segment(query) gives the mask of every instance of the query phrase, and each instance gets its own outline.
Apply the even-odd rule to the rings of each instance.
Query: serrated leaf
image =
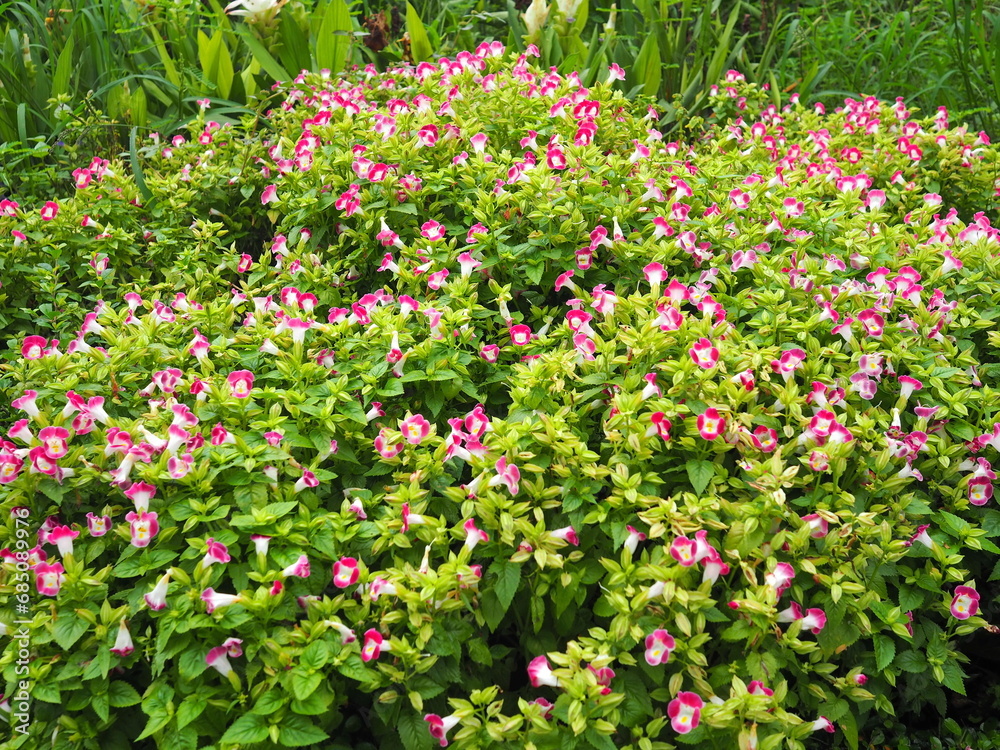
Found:
[[[406,711],[400,715],[397,725],[400,737],[406,750],[424,750],[431,747],[431,737],[428,731],[426,722],[416,714]]]
[[[262,716],[257,714],[245,714],[237,719],[226,731],[221,738],[220,743],[232,743],[247,744],[261,742],[268,737],[269,729],[266,719]]]
[[[303,747],[320,743],[330,738],[328,734],[305,718],[297,715],[286,715],[281,721],[279,733],[280,744],[285,747]]]
[[[64,650],[69,651],[71,648],[89,628],[89,623],[74,612],[64,611],[58,617],[53,629],[53,634],[56,641]]]
[[[876,667],[880,672],[892,663],[896,653],[896,646],[894,640],[889,637],[881,635],[874,635],[874,648],[876,659]]]
[[[306,672],[299,669],[294,669],[291,675],[292,692],[296,699],[301,700],[305,700],[316,690],[323,678],[322,674],[314,672]]]
[[[203,712],[207,706],[203,697],[198,694],[194,694],[186,697],[179,706],[176,713],[177,725],[179,729],[181,729],[197,719]]]
[[[518,589],[521,577],[522,569],[521,564],[507,561],[494,564],[491,568],[497,577],[493,588],[504,611],[509,608]]]
[[[894,662],[895,665],[907,672],[914,673],[924,673],[928,668],[928,664],[923,652],[912,650],[899,653]]]
[[[142,700],[136,689],[131,685],[121,680],[111,681],[108,692],[109,701],[111,706],[116,707],[126,707],[138,704]]]
[[[715,473],[714,465],[710,461],[699,459],[691,459],[686,462],[685,466],[689,479],[696,494],[701,495],[707,487]]]

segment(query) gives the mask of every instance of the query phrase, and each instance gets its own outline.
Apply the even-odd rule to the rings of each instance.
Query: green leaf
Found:
[[[426,722],[420,716],[406,711],[399,718],[397,725],[400,737],[406,750],[424,750],[431,747],[431,737],[428,731]]]
[[[323,677],[322,673],[312,672],[306,672],[296,668],[291,675],[291,680],[292,692],[296,699],[301,700],[307,699],[317,688],[322,681]]]
[[[859,746],[859,741],[857,720],[853,712],[849,711],[839,719],[839,723],[844,735],[846,741],[851,750],[858,750]]]
[[[337,73],[342,69],[347,58],[350,39],[349,35],[353,29],[349,10],[344,0],[331,0],[327,5],[317,36],[315,51],[317,66],[321,69],[328,69],[333,73]]]
[[[90,705],[102,722],[106,722],[110,714],[109,695],[105,692],[100,692],[92,694]]]
[[[715,473],[714,464],[709,461],[701,459],[691,459],[686,462],[685,466],[690,481],[696,494],[701,495],[707,487]]]
[[[406,13],[406,26],[410,41],[410,49],[413,62],[424,62],[431,58],[433,49],[419,15],[412,5],[408,1]]]
[[[952,659],[948,659],[942,666],[944,677],[942,684],[946,687],[962,695],[966,695],[966,690],[964,684],[964,678],[967,677],[956,660]]]
[[[207,706],[207,704],[202,696],[196,693],[188,696],[182,701],[177,710],[176,716],[178,729],[181,729],[196,720],[204,711]]]
[[[227,743],[250,744],[264,741],[268,736],[269,728],[265,717],[257,714],[244,714],[229,727],[223,735],[220,741],[223,744]]]
[[[120,680],[111,681],[108,692],[111,707],[126,707],[138,704],[141,700],[140,695],[132,685]]]
[[[68,37],[64,47],[59,56],[56,68],[53,74],[50,93],[50,98],[56,98],[68,92],[70,79],[73,68],[74,37],[72,31]]]
[[[254,59],[266,73],[276,81],[288,83],[292,78],[285,68],[281,66],[261,43],[245,25],[239,24],[236,30],[248,47]]]
[[[326,643],[322,641],[315,641],[308,646],[302,653],[300,660],[300,665],[307,670],[318,670],[325,666],[329,658],[329,649]]]
[[[87,680],[98,677],[102,680],[106,678],[111,666],[111,654],[109,648],[103,648],[98,650],[96,657],[87,665],[82,675],[82,679]]]
[[[64,611],[57,619],[53,629],[53,634],[56,641],[62,649],[69,651],[72,647],[89,628],[89,623],[74,612]]]
[[[882,635],[874,635],[874,648],[876,659],[876,667],[880,672],[892,663],[895,657],[896,649],[895,641],[890,637]]]
[[[643,43],[631,69],[632,76],[630,82],[632,86],[641,86],[641,94],[648,96],[656,96],[659,90],[661,81],[661,65],[659,48],[656,34],[648,34]]]
[[[324,714],[328,712],[331,704],[336,696],[325,684],[321,683],[319,687],[305,700],[293,700],[290,707],[292,711],[298,714],[312,716],[316,716]]]
[[[271,689],[264,692],[253,707],[253,712],[262,715],[267,716],[276,712],[288,702],[288,694],[280,689]]]
[[[148,204],[153,202],[153,196],[146,183],[137,152],[136,143],[137,127],[132,127],[130,131],[129,142],[129,152],[130,164],[136,184],[144,202]]]
[[[189,680],[193,680],[203,673],[207,668],[204,653],[199,649],[185,651],[180,657],[178,661],[178,670],[182,678]]]
[[[926,658],[922,652],[913,650],[900,653],[897,657],[894,663],[906,672],[915,673],[924,673],[928,668],[928,664]]]
[[[279,732],[280,745],[287,747],[303,747],[322,742],[329,739],[329,735],[325,732],[312,724],[309,720],[297,715],[286,715],[282,720]]]

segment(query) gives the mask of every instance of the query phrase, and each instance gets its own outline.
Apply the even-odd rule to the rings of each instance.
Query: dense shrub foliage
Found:
[[[429,747],[436,742],[470,748],[858,747],[876,728],[929,708],[945,712],[947,691],[964,692],[964,638],[994,618],[1000,517],[992,498],[1000,436],[996,390],[998,232],[982,212],[996,207],[996,153],[987,138],[870,98],[826,114],[795,101],[780,108],[732,72],[714,97],[719,125],[688,143],[664,143],[649,114],[601,82],[589,89],[492,44],[452,60],[335,80],[306,75],[287,85],[263,136],[202,125],[183,143],[150,147],[140,186],[121,164],[82,166],[77,197],[47,206],[4,206],[0,232],[21,254],[60,251],[75,274],[102,295],[72,341],[17,337],[4,375],[11,413],[0,458],[6,551],[0,600],[30,602],[31,733],[9,747]],[[226,223],[249,236],[269,221],[264,245],[244,254],[219,236]],[[17,693],[20,640],[7,639],[1,663],[8,696]],[[217,191],[226,191],[232,210],[211,207]],[[147,257],[161,278],[132,270]]]

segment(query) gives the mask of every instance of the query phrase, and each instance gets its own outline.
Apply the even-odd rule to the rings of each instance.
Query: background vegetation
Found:
[[[769,84],[775,97],[782,91],[832,105],[847,96],[901,97],[924,113],[946,105],[954,122],[995,133],[1000,105],[1000,4],[993,0],[804,0],[793,3],[739,0],[566,0],[530,6],[526,0],[415,0],[411,3],[382,0],[292,0],[261,24],[226,15],[221,0],[100,0],[82,5],[68,0],[0,2],[0,180],[13,192],[34,192],[64,178],[80,158],[114,156],[127,150],[131,128],[169,134],[191,122],[207,99],[211,119],[224,123],[268,107],[259,92],[304,70],[373,64],[380,70],[399,60],[419,61],[474,48],[483,39],[496,38],[517,49],[536,42],[544,63],[566,73],[578,69],[585,86],[612,62],[629,73],[620,85],[626,93],[648,95],[658,102],[668,129],[688,112],[705,110],[710,86],[727,68],[738,68],[752,81]]]

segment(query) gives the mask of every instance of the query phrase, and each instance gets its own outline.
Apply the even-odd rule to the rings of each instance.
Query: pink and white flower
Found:
[[[645,658],[648,664],[652,666],[656,666],[667,663],[673,650],[677,647],[675,640],[666,629],[656,629],[645,638]]]
[[[701,709],[705,706],[702,698],[696,693],[681,691],[668,705],[667,713],[674,730],[681,734],[687,734],[700,724]]]
[[[255,377],[253,373],[247,370],[239,370],[229,374],[227,381],[230,387],[232,396],[236,398],[247,398],[250,394],[253,388]]]
[[[391,651],[391,646],[377,629],[372,628],[365,632],[363,645],[361,655],[362,660],[366,662],[378,659],[382,651]]]
[[[428,723],[428,729],[432,737],[439,741],[440,747],[446,747],[449,743],[446,734],[454,727],[459,724],[460,720],[458,716],[453,714],[443,718],[436,714],[426,714],[423,719]]]
[[[120,657],[126,657],[134,652],[134,643],[130,633],[127,627],[126,620],[123,618],[120,622],[118,633],[114,646],[110,650],[110,652]]]
[[[980,595],[976,589],[964,585],[956,587],[950,607],[951,614],[957,619],[961,620],[965,620],[976,615],[979,608]]]
[[[158,532],[159,528],[157,520],[157,513],[148,513],[141,510],[137,512],[129,512],[125,518],[130,524],[131,542],[133,546],[141,548],[148,546]]]
[[[527,668],[529,679],[533,687],[537,688],[544,685],[554,687],[559,687],[561,683],[558,677],[554,675],[550,667],[546,656],[540,655],[531,660]]]
[[[159,580],[151,592],[144,595],[144,600],[151,610],[160,611],[167,607],[166,599],[171,573],[169,569]]]
[[[333,584],[338,588],[346,588],[358,582],[360,573],[357,559],[352,557],[343,557],[333,564]]]

